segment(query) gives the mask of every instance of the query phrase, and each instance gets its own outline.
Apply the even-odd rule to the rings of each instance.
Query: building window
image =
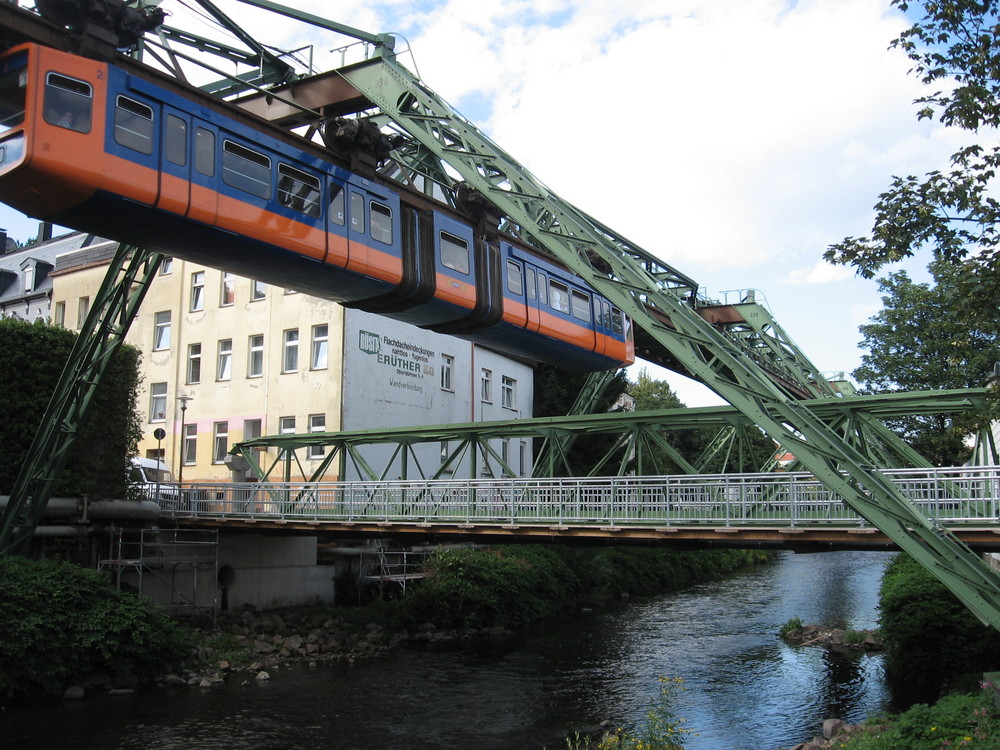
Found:
[[[66,306],[65,301],[60,301],[55,304],[53,319],[54,326],[64,327],[65,323],[65,316]]]
[[[481,401],[488,403],[492,403],[492,371],[485,368],[481,370]]]
[[[516,380],[507,376],[502,376],[501,385],[501,406],[508,409],[515,409],[515,396]]]
[[[294,416],[279,417],[279,434],[295,434],[296,428],[296,420]]]
[[[162,259],[159,271],[159,275],[168,275],[172,273],[173,267],[173,257],[166,256]]]
[[[449,441],[441,441],[440,446],[440,461],[441,465],[445,465],[447,462],[450,454],[450,450]]]
[[[224,463],[225,457],[228,451],[228,421],[214,422],[213,439],[213,453],[212,464],[218,464]]]
[[[255,301],[265,299],[266,295],[266,283],[254,279],[251,283],[251,301]]]
[[[171,328],[171,311],[163,311],[155,313],[154,318],[154,335],[153,350],[155,351],[170,349]]]
[[[82,328],[90,310],[90,296],[83,296],[78,299],[78,305],[77,328]]]
[[[313,326],[312,331],[311,361],[310,365],[311,369],[316,370],[326,369],[328,365],[328,325],[322,324]]]
[[[245,420],[243,424],[243,440],[248,441],[262,436],[262,420],[257,419]],[[251,453],[258,465],[260,464],[263,451],[258,448],[254,448]],[[253,469],[247,469],[244,477],[246,481],[254,481],[255,477]]]
[[[150,387],[150,411],[149,422],[161,422],[165,421],[166,415],[167,391],[167,382],[152,383]]]
[[[309,433],[321,433],[326,431],[326,427],[325,414],[314,414],[309,416]],[[322,445],[310,445],[308,449],[308,458],[322,458],[326,453],[326,448]]]
[[[519,476],[525,476],[526,462],[526,442],[522,439],[519,443],[518,472]]]
[[[298,349],[299,333],[298,329],[290,329],[284,331],[283,342],[282,372],[286,373],[298,371]]]
[[[201,379],[201,362],[202,348],[200,343],[190,344],[188,348],[187,379],[187,384],[192,384],[199,383]]]
[[[231,273],[227,272],[223,272],[222,277],[221,289],[220,306],[229,306],[234,304],[235,300],[235,276]]]
[[[454,358],[452,355],[442,354],[442,358],[440,376],[440,386],[442,390],[453,392],[454,388],[453,376],[454,372]]]
[[[231,379],[232,375],[232,339],[226,339],[218,341],[217,374],[217,380],[222,381],[227,381]]]
[[[264,351],[264,337],[261,333],[260,335],[253,335],[249,337],[248,366],[248,377],[260,377],[263,373]]]
[[[509,468],[509,439],[502,439],[501,442],[501,458],[502,462],[505,466]]]
[[[183,465],[195,465],[197,456],[197,424],[185,424],[184,429],[182,454],[182,461]]]
[[[190,311],[200,311],[204,309],[205,299],[204,300],[205,271],[198,271],[191,274],[190,307]]]

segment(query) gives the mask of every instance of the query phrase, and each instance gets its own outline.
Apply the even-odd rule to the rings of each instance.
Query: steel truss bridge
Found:
[[[185,525],[296,531],[333,538],[356,535],[395,536],[413,541],[459,537],[487,542],[559,541],[654,544],[693,547],[697,546],[892,549],[894,543],[810,474],[802,472],[769,472],[744,474],[569,478],[531,478],[338,482],[183,483],[172,499],[161,502],[164,519]],[[967,544],[979,550],[1000,551],[1000,466],[888,470],[884,475],[922,514],[945,526]]]
[[[100,27],[101,19],[123,18],[122,6],[149,5],[118,0],[90,0],[87,15],[72,16],[77,4],[65,4],[66,17],[46,20],[10,1],[0,2],[0,41],[7,44],[30,40],[189,84],[192,65],[216,78],[202,87],[246,116],[256,116],[260,130],[281,129],[315,140],[341,117],[352,121],[363,134],[373,128],[392,140],[393,151],[380,163],[357,142],[351,163],[377,167],[380,178],[404,182],[456,206],[480,205],[496,222],[495,231],[521,238],[553,256],[633,319],[638,355],[700,381],[730,404],[742,420],[770,436],[825,488],[934,574],[982,620],[1000,629],[1000,577],[950,530],[915,505],[883,469],[900,464],[926,467],[926,461],[906,448],[872,417],[826,418],[816,401],[844,400],[751,294],[730,305],[703,298],[694,280],[556,195],[467,119],[461,116],[397,59],[393,36],[372,34],[264,0],[238,0],[244,4],[308,24],[329,49],[345,39],[363,46],[365,59],[328,72],[296,66],[296,56],[255,40],[209,0],[192,0],[236,41],[224,43],[169,26],[145,7],[141,21],[126,28]],[[82,329],[80,341],[29,451],[0,522],[0,554],[24,549],[41,517],[108,359],[122,342],[161,258],[140,248],[122,247]],[[209,54],[241,72],[227,73],[203,60]],[[558,439],[556,454],[570,450],[572,436]]]

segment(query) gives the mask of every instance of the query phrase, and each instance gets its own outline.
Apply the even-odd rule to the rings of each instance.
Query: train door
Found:
[[[401,235],[398,196],[391,192],[378,190],[366,180],[360,179],[347,182],[345,199],[347,209],[348,269],[356,273],[398,285],[402,279]]]
[[[162,114],[158,103],[126,89],[128,93],[117,93],[110,97],[111,118],[106,143],[107,152],[120,160],[114,174],[118,191],[130,200],[150,206],[156,205],[158,196],[160,157],[158,145],[160,141],[158,129],[162,127]]]
[[[526,321],[525,328],[530,331],[535,332],[539,331],[541,322],[540,317],[538,287],[540,273],[532,266],[526,263],[525,268],[525,287]]]
[[[160,181],[157,207],[163,210],[179,216],[186,216],[190,200],[191,182],[190,178],[191,162],[191,127],[190,118],[187,114],[169,107],[163,107],[163,116],[160,170]]]
[[[613,335],[612,327],[612,314],[610,301],[594,294],[593,299],[594,329],[595,335],[595,353],[602,354],[610,354],[609,344]]]
[[[193,129],[190,140],[191,153],[189,158],[190,196],[188,214],[189,218],[214,227],[218,214],[218,188],[220,165],[218,129],[206,122],[193,117],[190,124]]]
[[[503,305],[503,320],[522,329],[527,326],[528,320],[524,262],[509,256],[511,248],[507,243],[501,243],[502,254],[506,257],[503,272],[503,289],[502,293]]]
[[[327,263],[342,268],[347,268],[349,262],[348,221],[348,193],[347,184],[336,177],[330,177],[328,181],[329,191],[328,216],[327,225],[328,243]]]

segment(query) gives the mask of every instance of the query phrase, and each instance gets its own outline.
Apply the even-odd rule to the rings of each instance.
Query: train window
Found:
[[[612,307],[611,316],[611,326],[613,333],[621,335],[624,329],[623,322],[623,315],[621,311],[616,308]]]
[[[0,75],[0,134],[18,126],[24,122],[26,105],[27,75],[27,54],[23,52],[5,61],[5,65]]]
[[[446,232],[440,232],[440,252],[442,265],[463,274],[468,274],[470,269],[469,248],[468,242]]]
[[[572,310],[573,316],[581,320],[587,321],[591,321],[590,297],[585,293],[574,290],[572,292]]]
[[[528,268],[526,269],[527,293],[528,298],[532,300],[536,299],[537,294],[536,289],[536,277],[534,269]]]
[[[547,290],[546,278],[540,271],[538,274],[538,283],[537,287],[539,303],[542,305],[547,305]]]
[[[137,152],[149,155],[153,153],[153,111],[151,107],[124,96],[117,97],[114,119],[114,135],[116,143]]]
[[[393,239],[392,226],[392,213],[390,208],[381,204],[375,202],[371,202],[370,207],[370,231],[373,239],[386,244],[392,244]]]
[[[345,193],[344,186],[334,182],[331,185],[331,194],[329,215],[330,219],[330,223],[342,226],[345,224]]]
[[[352,192],[350,195],[350,219],[351,227],[355,232],[364,233],[365,229],[364,204],[364,198],[360,193]]]
[[[46,84],[43,110],[45,122],[82,133],[90,133],[92,116],[92,89],[89,83],[51,72],[46,75]]]
[[[168,115],[166,123],[164,153],[166,159],[174,164],[185,166],[187,162],[187,123],[182,119],[173,115]]]
[[[568,314],[570,313],[569,290],[565,285],[555,281],[549,281],[549,297],[551,305],[557,311]]]
[[[201,127],[197,127],[195,141],[195,168],[200,174],[211,177],[215,175],[215,132]]]
[[[228,140],[225,140],[223,150],[223,180],[226,184],[262,198],[267,198],[271,197],[270,178],[270,159],[264,155]]]
[[[321,195],[321,184],[319,178],[279,162],[278,169],[279,177],[277,186],[278,200],[280,204],[318,219],[321,215],[320,199]]]
[[[523,294],[523,282],[520,264],[511,260],[507,260],[507,284],[509,291],[519,296]]]

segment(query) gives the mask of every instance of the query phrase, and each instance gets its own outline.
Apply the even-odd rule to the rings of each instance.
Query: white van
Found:
[[[146,499],[162,504],[171,504],[176,502],[180,496],[179,490],[173,483],[172,475],[167,464],[161,460],[137,457],[131,458],[130,483],[139,487]]]

